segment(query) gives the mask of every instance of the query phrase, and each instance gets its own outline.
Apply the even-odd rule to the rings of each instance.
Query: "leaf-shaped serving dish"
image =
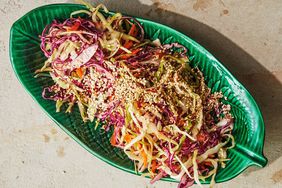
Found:
[[[39,37],[44,27],[55,19],[62,20],[69,18],[71,12],[82,9],[87,9],[83,6],[74,4],[54,4],[37,8],[31,11],[15,22],[11,29],[10,38],[10,57],[13,68],[19,80],[32,97],[57,124],[61,128],[71,137],[87,150],[95,156],[108,163],[127,172],[135,173],[133,163],[121,150],[111,146],[109,141],[111,134],[110,132],[105,132],[101,129],[95,129],[95,123],[83,123],[77,106],[71,114],[62,113],[56,113],[55,102],[44,100],[41,95],[42,89],[53,82],[51,78],[34,78],[34,71],[41,68],[46,58],[40,48],[40,41]],[[229,161],[224,169],[219,169],[216,179],[217,182],[223,182],[235,177],[248,167],[252,165],[256,165],[262,167],[266,165],[267,161],[263,155],[264,133],[264,125],[262,117],[257,105],[252,97],[249,93],[230,73],[223,65],[205,49],[187,36],[164,25],[140,18],[138,20],[143,24],[147,38],[154,39],[158,38],[164,43],[178,42],[189,49],[189,54],[192,66],[198,66],[203,73],[207,84],[213,91],[221,91],[227,98],[228,103],[233,107],[231,112],[235,119],[235,123],[233,133],[236,143],[236,147],[230,150],[228,154]],[[164,178],[164,180],[175,181],[169,178]]]

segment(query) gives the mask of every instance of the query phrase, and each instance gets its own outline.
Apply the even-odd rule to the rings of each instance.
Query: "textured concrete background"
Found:
[[[233,188],[244,187],[282,187],[282,57],[282,0],[182,0],[176,1],[162,0],[152,0],[110,1],[106,0],[102,2],[110,9],[123,12],[132,15],[148,18],[168,25],[183,32],[200,43],[217,57],[247,88],[258,102],[264,116],[266,127],[265,154],[269,161],[268,165],[262,169],[252,167],[236,178],[228,182],[216,186]],[[27,94],[17,80],[11,68],[9,60],[9,30],[13,22],[32,9],[45,4],[64,2],[52,0],[37,1],[27,0],[0,0],[0,55],[1,59],[0,68],[0,187],[105,187],[115,187],[119,188],[126,187],[143,188],[141,187],[160,188],[176,187],[177,183],[159,182],[151,186],[148,179],[138,177],[114,168],[95,158],[72,140],[50,120]]]

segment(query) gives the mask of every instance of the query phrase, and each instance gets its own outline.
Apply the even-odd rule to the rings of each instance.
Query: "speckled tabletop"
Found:
[[[170,26],[185,33],[208,49],[213,54],[242,82],[255,98],[261,109],[265,120],[266,128],[266,135],[264,152],[269,161],[268,165],[262,169],[252,167],[234,179],[225,183],[219,184],[215,187],[245,188],[256,187],[282,187],[282,56],[282,0],[181,0],[177,1],[163,0],[148,0],[114,1],[104,0],[103,2],[109,9],[150,19]],[[149,180],[144,178],[129,174],[110,166],[94,157],[72,140],[49,119],[25,91],[16,78],[12,70],[9,59],[9,31],[12,24],[23,15],[34,8],[46,4],[67,2],[52,0],[37,1],[27,0],[0,0],[0,55],[1,59],[0,68],[0,187],[79,187],[115,187],[119,188],[126,187],[135,188],[150,187],[160,188],[177,187],[176,183],[160,182],[150,185]]]

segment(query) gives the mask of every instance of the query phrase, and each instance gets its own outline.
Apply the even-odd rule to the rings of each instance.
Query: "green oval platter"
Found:
[[[95,123],[83,123],[77,107],[75,107],[73,113],[69,114],[62,112],[56,114],[55,102],[44,100],[41,95],[43,87],[53,84],[51,78],[34,78],[34,71],[41,67],[46,59],[40,48],[40,41],[39,37],[44,27],[55,19],[62,20],[69,18],[71,12],[82,9],[86,9],[85,6],[74,4],[53,4],[37,8],[29,12],[14,23],[10,32],[10,58],[12,66],[16,75],[23,86],[54,122],[72,138],[93,155],[106,162],[122,170],[135,174],[133,162],[119,149],[111,146],[109,140],[112,132],[106,132],[98,126],[95,130]],[[136,18],[143,24],[147,38],[152,39],[158,38],[164,43],[178,42],[189,49],[190,62],[192,66],[197,66],[203,72],[207,85],[211,88],[213,92],[220,91],[227,97],[227,102],[233,107],[231,112],[235,119],[233,134],[236,142],[236,147],[227,152],[230,159],[225,168],[219,168],[216,178],[216,182],[223,182],[234,178],[248,167],[254,165],[261,167],[267,165],[267,160],[263,155],[263,150],[265,129],[263,119],[259,109],[253,98],[250,94],[218,60],[205,49],[190,38],[179,32],[167,26],[140,18]],[[163,180],[175,182],[170,178],[163,178]],[[210,183],[209,179],[202,183]]]

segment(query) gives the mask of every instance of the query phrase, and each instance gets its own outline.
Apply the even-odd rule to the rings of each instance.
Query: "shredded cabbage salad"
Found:
[[[204,181],[211,176],[211,187],[215,182],[215,175],[219,167],[224,168],[227,160],[227,150],[233,147],[235,143],[231,132],[233,128],[233,119],[230,113],[230,106],[222,103],[225,97],[220,93],[212,93],[205,83],[203,75],[199,69],[190,67],[186,47],[176,43],[162,45],[158,39],[153,41],[144,38],[144,30],[142,26],[136,19],[117,13],[107,17],[105,15],[108,11],[104,5],[95,6],[85,3],[89,10],[81,10],[72,13],[69,19],[61,22],[55,20],[44,29],[41,36],[41,48],[47,58],[43,67],[36,71],[36,77],[50,75],[55,84],[43,89],[42,98],[55,101],[58,113],[64,103],[69,104],[66,112],[71,113],[74,105],[78,105],[83,121],[96,121],[105,122],[104,130],[114,129],[110,142],[114,146],[122,149],[129,158],[134,161],[136,171],[152,178],[152,183],[166,176],[180,181],[178,188],[190,187],[195,182],[201,186],[200,180]],[[81,18],[77,15],[85,14],[87,18]]]

